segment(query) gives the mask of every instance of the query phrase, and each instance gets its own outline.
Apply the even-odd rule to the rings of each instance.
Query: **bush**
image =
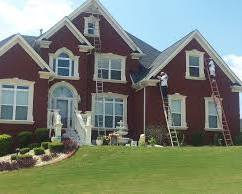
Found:
[[[40,148],[34,148],[34,154],[38,156],[41,155],[45,154],[45,150],[43,148],[39,147]]]
[[[42,148],[46,150],[48,149],[48,144],[51,142],[42,142],[41,145]]]
[[[110,137],[108,136],[104,136],[103,139],[103,145],[109,145],[110,143]]]
[[[46,128],[38,128],[35,130],[35,134],[37,142],[41,143],[42,142],[48,142],[49,140],[49,130]]]
[[[78,148],[78,144],[76,142],[69,139],[65,139],[64,141],[63,139],[64,149],[66,152],[67,152],[75,150]]]
[[[148,141],[149,145],[153,146],[157,144],[156,139],[153,137],[151,137]]]
[[[26,147],[27,145],[31,143],[32,139],[32,132],[26,131],[22,131],[24,132],[20,132],[17,136],[17,137],[19,144],[20,148]]]
[[[64,148],[64,144],[63,143],[55,142],[51,142],[53,143],[49,143],[48,147],[50,150],[50,152],[55,153],[63,152]]]
[[[10,135],[4,134],[2,135],[0,135],[0,156],[3,156],[9,154],[11,152],[12,142],[12,137]]]
[[[30,149],[31,150],[35,148],[41,147],[40,146],[40,144],[38,143],[33,143],[28,146]]]
[[[235,145],[240,146],[242,145],[242,133],[239,134],[239,135],[235,137],[234,142]]]
[[[50,161],[52,159],[51,155],[45,155],[41,156],[41,161],[46,162],[46,161]]]
[[[20,155],[21,154],[25,154],[29,152],[30,150],[30,148],[23,148],[19,150]]]
[[[18,156],[15,154],[13,155],[11,155],[11,161],[16,161]]]
[[[205,138],[204,133],[200,132],[195,132],[197,133],[193,133],[192,136],[192,145],[195,146],[202,146],[204,141],[204,136]]]

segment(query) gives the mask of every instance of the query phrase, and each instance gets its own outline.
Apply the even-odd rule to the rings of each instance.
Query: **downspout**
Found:
[[[143,119],[143,123],[144,121],[143,126],[143,134],[146,135],[146,87],[144,87],[144,103],[143,101],[144,107],[143,105],[144,109],[143,112],[144,110],[143,114],[144,112]]]

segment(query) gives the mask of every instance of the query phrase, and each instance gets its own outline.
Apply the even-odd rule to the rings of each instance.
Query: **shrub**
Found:
[[[235,137],[234,142],[235,145],[241,146],[242,144],[242,133],[239,134],[239,135]]]
[[[2,135],[0,135],[0,156],[3,156],[9,154],[11,152],[12,142],[12,137],[10,135],[4,134]]]
[[[18,156],[15,154],[13,155],[11,155],[11,161],[16,161]]]
[[[64,141],[63,139],[64,149],[66,152],[72,151],[78,148],[78,146],[76,142],[69,139],[65,139]]]
[[[50,161],[52,159],[51,155],[45,155],[41,156],[41,161]]]
[[[17,140],[18,138],[19,145],[21,148],[25,147],[29,144],[31,143],[32,139],[32,132],[26,131],[22,131],[24,132],[20,132],[17,136]]]
[[[62,152],[64,149],[64,144],[63,143],[55,142],[51,142],[53,143],[49,143],[48,147],[50,150],[50,152],[57,153]]]
[[[29,152],[30,150],[30,148],[23,148],[19,150],[20,155],[21,154],[25,154]]]
[[[109,145],[110,143],[110,137],[108,136],[104,136],[103,139],[103,145]]]
[[[48,150],[48,144],[51,142],[42,142],[41,145],[42,148],[46,150],[47,148]]]
[[[166,127],[162,126],[158,126],[160,125],[156,126],[149,126],[146,130],[146,140],[148,140],[152,138],[153,137],[156,141],[156,143],[160,145],[164,145],[165,146],[170,144],[170,140],[168,136],[167,137],[168,132]]]
[[[30,149],[31,150],[35,148],[41,147],[40,146],[40,144],[38,143],[33,143],[28,146]]]
[[[157,143],[155,138],[153,137],[151,137],[148,141],[149,145],[153,146],[157,144],[155,143]]]
[[[45,154],[45,150],[43,148],[39,147],[40,148],[34,148],[34,154],[38,156],[41,155]]]
[[[191,141],[192,139],[192,145],[195,146],[202,146],[204,141],[204,133],[200,132],[195,132],[197,133],[193,133],[191,137],[192,137]]]
[[[216,146],[221,146],[225,145],[224,138],[222,133],[215,133],[213,137],[213,140],[212,144]]]
[[[49,140],[49,130],[46,128],[38,128],[35,130],[35,134],[37,142],[41,143],[42,142],[48,142]]]

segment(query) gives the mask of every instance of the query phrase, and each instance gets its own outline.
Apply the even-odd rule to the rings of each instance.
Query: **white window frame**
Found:
[[[204,66],[204,54],[206,53],[196,50],[195,48],[194,50],[186,51],[186,73],[185,77],[186,79],[197,80],[205,80],[206,78],[205,79]],[[190,76],[190,61],[189,57],[191,56],[195,57],[199,57],[199,77],[196,77]]]
[[[95,67],[93,80],[96,81],[98,77],[98,62],[100,58],[104,58],[109,60],[109,67],[108,72],[109,70],[109,75],[108,79],[101,79],[105,82],[120,83],[127,83],[126,76],[126,57],[124,56],[116,55],[111,53],[107,54],[99,54],[95,53]],[[116,59],[121,60],[121,80],[119,80],[111,79],[111,60],[115,60]]]
[[[170,108],[171,108],[171,104],[173,100],[180,100],[181,102],[181,126],[172,126],[171,114],[170,116],[169,114],[169,124],[170,128],[176,129],[179,130],[186,130],[188,129],[186,119],[186,99],[187,97],[182,95],[178,93],[172,95],[168,95],[168,100]]]
[[[55,72],[56,76],[55,78],[59,79],[63,79],[78,80],[80,79],[79,74],[79,56],[74,56],[74,54],[68,49],[64,47],[59,49],[54,53],[50,53],[49,56],[49,64],[51,69]],[[69,76],[64,76],[58,75],[58,59],[60,54],[61,54],[64,53],[68,55],[69,56],[70,64],[70,71]],[[74,61],[74,76],[71,76],[71,73],[72,61]],[[54,66],[54,60],[56,60],[55,70],[54,68],[53,70]],[[67,58],[62,58],[65,59]]]
[[[103,93],[98,95],[100,96],[98,97],[111,98],[118,98],[123,100],[123,119],[124,127],[128,129],[127,118],[127,100],[128,96],[126,95],[119,94],[113,93]],[[93,129],[97,129],[97,127],[95,127],[95,121],[96,105],[96,93],[92,93],[92,121]],[[100,130],[117,130],[114,128],[105,128],[105,126]],[[115,112],[113,112],[113,116],[115,116]]]
[[[217,126],[219,127],[215,128],[210,128],[209,125],[209,108],[208,106],[209,102],[213,102],[214,104],[214,100],[213,97],[206,97],[204,98],[205,102],[205,130],[208,131],[222,131],[222,124],[221,126],[222,120],[221,122],[222,116],[222,111],[220,108],[220,112],[218,109],[217,122]]]
[[[27,120],[10,120],[0,119],[0,123],[13,124],[32,124],[34,123],[33,118],[33,104],[34,86],[35,82],[24,80],[16,78],[11,78],[13,79],[0,79],[0,86],[5,85],[13,85],[14,87],[14,101],[13,108],[14,106],[13,114],[13,118],[15,118],[16,110],[16,96],[17,86],[29,87],[28,88],[28,105]],[[0,90],[0,101],[1,103],[2,94],[2,90]],[[1,112],[1,105],[0,107],[0,114]]]
[[[84,30],[84,35],[90,37],[99,37],[100,35],[100,26],[99,28],[100,19],[97,18],[92,15],[88,17],[85,17],[84,19],[85,23]],[[88,29],[89,31],[89,27],[88,24],[91,23],[94,25],[94,34],[89,34]]]

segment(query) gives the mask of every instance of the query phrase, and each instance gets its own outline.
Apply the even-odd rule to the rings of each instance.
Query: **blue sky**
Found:
[[[113,16],[122,26],[126,30],[149,43],[160,50],[164,49],[194,29],[198,29],[218,52],[242,80],[242,0],[225,1],[217,0],[165,0],[100,0]],[[56,22],[76,8],[84,2],[84,0],[0,0],[0,40],[14,33],[19,32],[25,34],[29,34],[38,35],[40,27],[46,30],[56,23]]]

